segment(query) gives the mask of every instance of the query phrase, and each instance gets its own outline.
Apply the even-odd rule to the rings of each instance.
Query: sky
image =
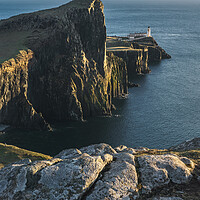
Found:
[[[181,4],[185,3],[189,4],[200,3],[200,0],[101,0],[106,3],[113,2],[120,3],[122,4],[128,2],[136,2],[143,3],[141,2],[148,3],[164,4],[167,3],[177,3]],[[14,3],[31,3],[31,4],[44,2],[44,3],[57,4],[63,4],[70,1],[71,0],[0,0],[0,3],[9,3],[7,2]]]

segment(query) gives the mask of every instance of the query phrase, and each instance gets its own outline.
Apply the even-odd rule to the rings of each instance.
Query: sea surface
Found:
[[[53,155],[64,149],[74,147],[79,147],[102,142],[110,144],[114,147],[123,144],[130,147],[143,146],[150,148],[167,148],[189,139],[196,137],[200,137],[200,13],[200,5],[178,5],[172,4],[165,5],[136,3],[124,0],[123,4],[116,1],[105,1],[105,11],[107,30],[107,35],[116,35],[125,36],[132,32],[146,32],[148,26],[151,26],[152,31],[152,35],[156,40],[173,58],[169,60],[165,60],[150,67],[152,71],[150,74],[134,78],[134,83],[139,83],[141,87],[129,89],[129,95],[127,99],[115,101],[117,109],[112,117],[97,117],[92,119],[88,119],[86,123],[72,122],[67,122],[64,124],[53,124],[54,132],[37,132],[21,130],[12,130],[7,133],[0,136],[0,142],[11,144],[28,149]],[[7,18],[13,15],[53,7],[59,5],[59,3],[49,3],[46,0],[44,3],[12,4],[0,2],[0,18]]]

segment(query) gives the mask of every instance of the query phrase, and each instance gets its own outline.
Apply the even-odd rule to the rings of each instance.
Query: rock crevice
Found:
[[[98,144],[79,149],[73,149],[65,150],[50,160],[32,162],[28,159],[7,166],[0,170],[0,199],[19,199],[28,198],[29,200],[38,199],[102,199],[146,199],[158,194],[155,191],[165,187],[171,187],[170,184],[179,185],[189,183],[193,177],[193,171],[195,166],[193,162],[187,158],[183,158],[176,155],[168,154],[158,155],[147,155],[146,149],[134,149],[123,146],[114,149],[110,146],[106,144]],[[190,166],[185,165],[190,162]]]

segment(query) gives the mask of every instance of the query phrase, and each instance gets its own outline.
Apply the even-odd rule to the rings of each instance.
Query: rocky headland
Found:
[[[1,39],[0,43],[6,43],[8,38],[14,37],[17,41],[13,41],[13,52],[5,52],[6,44],[4,49],[2,48],[0,80],[0,89],[1,93],[0,106],[0,123],[9,124],[19,127],[43,129],[51,129],[46,121],[82,120],[90,116],[106,114],[111,114],[112,98],[127,93],[127,71],[125,62],[111,53],[106,55],[106,32],[105,21],[102,2],[98,0],[75,0],[67,4],[58,8],[28,14],[24,14],[4,20],[0,21],[0,31]],[[22,49],[17,56],[12,58],[12,53]]]
[[[139,73],[145,73],[150,71],[147,63],[151,60],[157,60],[168,57],[164,52],[151,37],[151,41],[146,41],[128,44],[132,50],[123,52],[113,51],[108,47],[106,52],[106,32],[105,19],[103,11],[103,3],[99,0],[73,0],[72,2],[57,8],[32,13],[28,14],[24,14],[0,21],[0,114],[0,123],[30,129],[39,129],[51,130],[50,123],[57,121],[61,122],[69,120],[83,120],[90,116],[103,115],[111,115],[113,106],[112,103],[113,98],[124,96],[128,93],[128,77],[132,71]],[[107,39],[107,47],[110,43]]]
[[[61,152],[53,158],[49,158],[45,160],[32,161],[28,158],[31,156],[40,156],[29,152],[27,159],[21,160],[19,157],[17,162],[5,166],[0,171],[0,200],[17,200],[42,200],[46,199],[51,200],[66,199],[73,200],[77,199],[100,200],[139,199],[144,200],[148,199],[157,200],[199,200],[200,196],[200,148],[199,138],[185,142],[175,147],[168,149],[161,150],[155,149],[150,149],[142,147],[138,148],[129,148],[122,145],[113,149],[109,144],[98,144],[85,147],[78,149],[68,149]],[[11,146],[0,146],[5,151],[12,150]],[[6,154],[0,154],[3,155],[6,161]]]
[[[151,72],[149,65],[150,64],[161,61],[163,59],[170,59],[171,57],[170,55],[165,52],[165,50],[160,47],[157,43],[153,37],[148,37],[135,40],[130,40],[129,38],[125,37],[120,37],[114,36],[112,37],[107,37],[107,51],[112,53],[117,56],[121,58],[125,61],[127,65],[128,75],[130,76],[136,74],[145,74]]]

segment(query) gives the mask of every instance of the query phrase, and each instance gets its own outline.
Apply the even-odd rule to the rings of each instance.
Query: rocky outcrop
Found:
[[[142,156],[138,158],[138,162],[140,167],[141,179],[141,183],[143,187],[143,193],[149,193],[154,189],[158,187],[161,187],[169,183],[170,181],[177,184],[186,183],[190,181],[192,177],[191,170],[188,168],[186,166],[181,160],[181,159],[176,156],[172,155],[151,155],[147,156]]]
[[[127,92],[127,71],[125,62],[111,54],[106,55],[106,30],[103,9],[103,3],[99,0],[75,0],[58,8],[27,14],[20,15],[9,19],[0,21],[0,34],[6,36],[13,34],[24,36],[23,41],[26,51],[14,58],[1,64],[0,89],[2,92],[1,99],[0,123],[4,123],[19,127],[32,128],[49,129],[47,122],[55,121],[78,120],[82,120],[90,116],[107,114],[111,115],[112,98],[120,96]]]
[[[115,55],[121,58],[126,62],[127,66],[128,74],[130,77],[135,74],[145,74],[151,72],[150,68],[149,67],[149,63],[157,62],[163,59],[167,59],[171,58],[171,56],[165,52],[165,50],[160,47],[154,39],[153,37],[148,37],[131,41],[128,38],[124,37],[120,37],[114,36],[112,37],[107,37],[107,44],[106,42],[108,52],[112,52]]]
[[[121,58],[126,62],[127,66],[128,73],[131,77],[131,75],[136,73],[138,74],[145,73],[149,73],[150,71],[149,67],[148,66],[148,49],[146,48],[142,49],[136,49],[124,51],[116,50],[118,51],[112,51],[115,55]]]
[[[114,156],[115,161],[113,162],[109,165],[107,170],[103,173],[103,177],[99,180],[96,183],[92,191],[92,192],[85,198],[89,200],[98,199],[105,199],[109,197],[111,199],[122,199],[129,198],[129,196],[133,195],[137,195],[137,191],[138,178],[135,165],[135,158],[133,155],[124,153],[119,153]]]
[[[111,75],[111,79],[110,86],[109,86],[111,89],[111,97],[114,98],[118,97],[125,94],[128,94],[128,77],[127,66],[123,59],[114,55],[113,53],[109,52],[107,54],[107,62],[108,68],[112,69]]]
[[[133,44],[128,40],[126,38],[116,37],[107,37],[107,41],[106,44],[107,48],[107,52],[111,52],[116,56],[122,58],[125,62],[127,66],[128,76],[130,77],[135,74],[149,73],[150,71],[149,67],[148,66],[148,48],[142,46],[142,48],[134,48]]]
[[[121,146],[114,149],[110,146],[106,144],[98,144],[78,149],[73,149],[65,150],[50,160],[38,161],[32,162],[28,159],[23,160],[9,165],[0,170],[0,199],[27,199],[31,200],[36,199],[95,199],[149,199],[176,199],[170,195],[170,198],[160,196],[158,191],[155,195],[155,191],[163,187],[167,188],[169,184],[182,185],[190,182],[193,177],[193,172],[195,165],[186,165],[187,162],[193,163],[191,160],[170,154],[156,155],[146,154],[151,151],[145,148],[134,149]]]
[[[176,146],[170,148],[170,150],[177,151],[182,151],[193,150],[197,150],[195,149],[199,150],[200,148],[200,138],[193,138],[193,139],[186,141]]]
[[[133,47],[137,49],[140,48],[138,49],[143,49],[147,48],[148,50],[148,62],[151,63],[157,62],[162,60],[163,59],[170,59],[171,57],[170,55],[166,53],[166,51],[160,47],[153,37],[148,37],[146,38],[140,39],[134,42],[132,42]]]
[[[33,52],[30,50],[26,51],[20,51],[20,53],[17,57],[3,63],[0,68],[0,87],[1,91],[0,100],[0,122],[6,124],[14,125],[15,126],[27,128],[44,129],[50,129],[50,126],[46,122],[43,117],[41,113],[37,113],[27,98],[28,82],[28,70],[33,66],[36,61]]]

